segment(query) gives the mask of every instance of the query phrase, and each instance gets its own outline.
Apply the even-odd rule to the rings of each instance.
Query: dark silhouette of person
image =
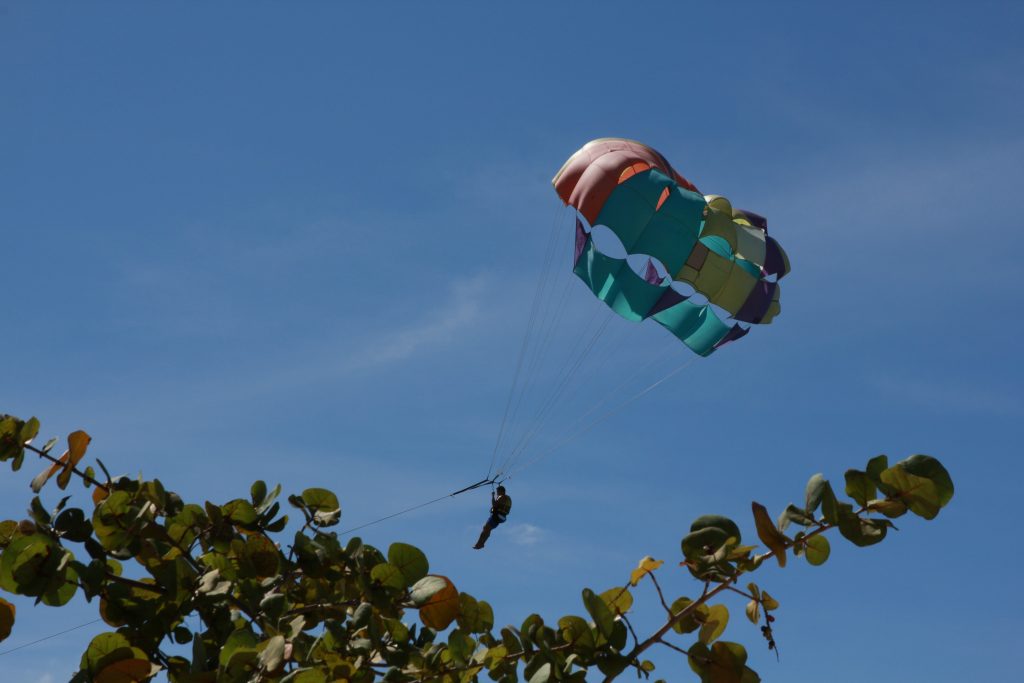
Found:
[[[512,504],[511,498],[507,495],[504,487],[499,485],[491,496],[491,502],[490,515],[484,525],[478,540],[473,549],[482,549],[492,530],[506,521],[507,517],[511,510]]]

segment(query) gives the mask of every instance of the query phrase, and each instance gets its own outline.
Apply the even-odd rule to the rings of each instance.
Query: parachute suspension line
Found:
[[[535,381],[547,358],[554,330],[556,329],[558,320],[562,318],[565,310],[572,277],[571,273],[563,273],[559,267],[554,276],[555,280],[552,285],[552,293],[558,289],[558,278],[563,277],[562,294],[557,305],[553,307],[549,306],[550,297],[544,301],[539,325],[535,328],[538,339],[531,350],[532,352],[527,361],[523,383],[511,415],[507,435],[512,436],[517,432],[520,411],[534,386]],[[563,245],[557,244],[555,254],[561,254]]]
[[[548,405],[557,397],[554,389],[547,396],[532,418],[518,435],[515,445],[510,448],[499,468],[499,472],[507,469],[515,458],[522,445],[523,440],[530,433],[530,429],[543,414]],[[582,346],[570,347],[566,360],[561,370],[554,373],[556,378],[556,386],[567,370],[566,369],[572,361],[573,354],[581,355],[585,353],[587,344]],[[587,331],[600,316],[600,310],[596,309],[586,327]]]
[[[495,461],[504,437],[510,407],[515,396],[520,374],[535,322],[545,283],[549,275],[558,233],[562,222],[560,214],[563,216],[567,207],[561,207],[553,216],[541,277],[535,292],[527,325],[517,360],[513,381],[509,393],[501,424],[491,458],[487,474],[488,479],[494,467]]]
[[[522,378],[509,419],[499,454],[507,452],[518,431],[521,412],[526,404],[531,403],[530,396],[534,388],[539,371],[543,367],[547,351],[547,341],[562,314],[560,309],[552,306],[553,292],[557,289],[562,270],[558,265],[557,255],[563,251],[561,241],[556,238],[553,248],[549,253],[553,267],[549,272],[538,313],[538,317],[531,332],[531,346],[527,349]]]
[[[598,402],[584,414],[575,420],[569,427],[569,432],[581,422],[598,410],[627,385],[651,367],[661,362],[672,354],[675,348],[675,344],[669,342],[665,347],[637,369],[624,377],[617,386],[606,392]],[[600,362],[605,362],[615,354],[626,342],[627,336],[625,328],[620,328],[620,335],[616,342],[609,344],[603,355],[595,360],[600,367]],[[545,418],[544,422],[532,431],[525,443],[521,444],[514,460],[519,458],[524,454],[533,438],[541,432],[551,416],[550,412]],[[583,383],[577,383],[571,395],[575,396],[582,388]],[[515,467],[511,464],[502,468],[497,477]],[[614,316],[610,310],[605,324],[610,321]],[[561,389],[555,399],[561,398]]]
[[[619,404],[613,407],[593,421],[565,437],[564,439],[549,449],[540,453],[532,459],[520,465],[512,471],[503,473],[502,481],[506,480],[542,459],[553,453],[568,443],[588,432],[610,416],[653,390],[658,386],[689,367],[699,356],[694,355],[684,363],[673,369],[664,376]]]
[[[572,359],[572,351],[561,371],[554,392],[550,394],[536,414],[530,426],[502,464],[498,475],[508,471],[523,452],[535,435],[541,431],[551,417],[553,409],[558,403],[562,395],[610,323],[613,315],[610,309],[597,329],[586,344],[576,351],[576,358]]]
[[[419,504],[404,509],[369,522],[338,532],[342,536],[353,532],[379,523],[408,513],[421,508],[428,506],[469,491],[485,486],[489,484],[493,486],[496,482],[497,478],[488,477],[480,481],[453,492]]]
[[[538,320],[531,329],[531,346],[527,349],[522,376],[498,453],[507,455],[510,448],[520,430],[520,416],[525,406],[534,402],[529,398],[534,389],[540,370],[544,367],[554,330],[558,327],[558,322],[563,316],[571,283],[571,272],[563,274],[561,266],[561,254],[567,250],[563,239],[556,239],[554,248],[548,252],[557,268],[547,281],[551,286],[541,293],[544,299],[540,305]],[[561,297],[553,296],[559,287],[559,277],[563,277]],[[564,220],[564,211],[559,226],[559,236],[561,236]],[[557,298],[558,304],[551,305]],[[565,237],[573,237],[566,232]]]
[[[512,384],[510,388],[501,424],[491,458],[487,474],[489,478],[494,467],[494,463],[504,438],[509,416],[509,410],[515,397],[524,360],[526,356],[535,327],[537,314],[545,286],[551,270],[551,263],[560,221],[557,212],[553,217],[541,273],[531,306],[528,322],[523,337]]]

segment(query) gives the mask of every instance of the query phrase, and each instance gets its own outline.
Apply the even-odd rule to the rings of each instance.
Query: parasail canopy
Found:
[[[778,242],[767,234],[767,220],[756,213],[735,209],[724,196],[702,195],[693,184],[675,170],[661,154],[640,142],[617,138],[603,138],[589,142],[569,158],[552,181],[563,202],[577,210],[574,272],[596,296],[623,318],[636,321],[653,318],[699,355],[706,356],[725,344],[745,336],[750,329],[742,324],[768,324],[780,311],[778,280],[790,271],[788,258]],[[628,256],[647,257],[642,272],[637,272],[626,259],[603,254],[594,242],[593,226],[605,226],[619,239]],[[708,303],[693,301],[692,290],[704,295]],[[717,315],[712,304],[725,312]]]

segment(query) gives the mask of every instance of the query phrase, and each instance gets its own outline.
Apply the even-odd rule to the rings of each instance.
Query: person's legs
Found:
[[[486,541],[489,537],[490,533],[493,528],[490,524],[490,519],[485,525],[484,525],[477,542],[473,547],[476,549],[482,549],[484,546]]]
[[[482,549],[491,532],[500,522],[493,513],[488,519],[484,525],[476,545],[473,546],[474,549]]]

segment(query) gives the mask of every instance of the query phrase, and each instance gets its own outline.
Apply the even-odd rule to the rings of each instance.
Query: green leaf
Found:
[[[600,594],[601,598],[612,613],[616,615],[626,614],[633,605],[633,598],[630,592],[624,587],[617,587],[608,590]]]
[[[587,622],[579,616],[568,615],[558,620],[558,626],[562,637],[566,642],[571,643],[578,648],[583,648],[586,650],[592,650],[596,645],[593,632]]]
[[[766,611],[778,609],[779,605],[778,601],[773,598],[767,591],[762,591],[761,600],[762,605]]]
[[[387,587],[399,590],[405,588],[408,582],[400,569],[389,562],[376,564],[371,571],[371,579]]]
[[[888,461],[887,456],[883,454],[870,459],[866,467],[866,472],[873,482],[877,485],[881,483],[880,475],[884,470],[888,469]]]
[[[672,629],[678,633],[689,633],[698,629],[709,614],[708,607],[703,604],[699,604],[692,611],[679,621],[673,624]],[[692,604],[693,601],[686,597],[679,597],[670,606],[670,610],[673,616],[677,615]]]
[[[251,497],[253,506],[258,507],[262,503],[266,496],[267,492],[267,487],[265,482],[261,480],[256,480],[251,487]]]
[[[807,527],[815,525],[816,521],[813,516],[809,514],[804,510],[791,503],[787,507],[781,514],[778,519],[778,528],[783,532],[792,523]]]
[[[805,509],[809,514],[813,514],[817,509],[821,502],[825,487],[828,483],[820,472],[812,476],[807,483],[805,491]]]
[[[727,536],[735,539],[735,544],[739,544],[742,540],[740,530],[737,524],[729,518],[718,515],[704,515],[696,519],[691,525],[690,531],[693,532],[708,528],[716,528],[725,532]]]
[[[930,480],[936,487],[938,494],[940,507],[947,505],[954,495],[954,486],[951,478],[947,470],[937,459],[927,455],[915,454],[897,464],[912,475]]]
[[[589,589],[582,590],[582,597],[584,605],[590,615],[594,620],[596,626],[600,634],[606,638],[610,638],[612,634],[614,623],[614,616],[602,598]]]
[[[35,417],[30,417],[22,426],[20,432],[20,440],[22,444],[26,444],[33,440],[38,434],[40,426],[39,420]]]
[[[258,517],[255,510],[250,502],[242,499],[235,499],[220,507],[222,515],[234,524],[244,528],[251,528],[255,523]]]
[[[482,633],[488,629],[482,627],[481,618],[481,612],[479,603],[472,595],[462,592],[459,596],[459,612],[457,617],[457,621],[459,628],[469,633]]]
[[[826,482],[822,495],[822,516],[827,524],[837,524],[839,519],[838,501],[830,484]]]
[[[66,539],[75,542],[84,542],[87,538],[91,536],[93,529],[91,523],[87,520],[83,511],[78,508],[68,508],[59,514],[54,522],[54,528]]]
[[[340,520],[341,513],[340,504],[335,494],[328,490],[320,488],[309,488],[302,492],[301,498],[307,509],[313,512],[314,519],[317,524],[325,527],[337,524]]]
[[[399,569],[406,582],[405,586],[410,586],[426,576],[429,570],[429,564],[425,554],[416,547],[403,543],[392,543],[388,551],[388,562]]]
[[[765,507],[757,502],[752,502],[752,509],[757,533],[762,542],[772,551],[780,567],[784,567],[786,563],[786,547],[789,541],[776,527],[772,521]]]
[[[685,558],[690,561],[697,561],[707,555],[711,554],[726,543],[729,537],[727,533],[720,529],[712,527],[692,532],[683,537],[681,541],[681,549]]]
[[[841,535],[860,547],[865,547],[881,542],[885,538],[889,523],[885,520],[874,519],[861,517],[853,512],[852,506],[844,503],[839,503],[839,528]]]
[[[846,483],[845,488],[845,493],[862,506],[866,505],[868,500],[875,498],[877,491],[875,483],[867,473],[855,469],[846,470],[844,477]]]
[[[724,641],[717,641],[710,648],[702,642],[694,643],[689,649],[688,662],[692,670],[700,676],[702,683],[745,683],[758,680],[755,673],[753,678],[746,677],[746,672],[750,671],[745,665],[748,655],[741,644]]]
[[[898,499],[891,500],[887,499],[876,499],[868,501],[866,508],[870,511],[878,512],[889,518],[897,518],[905,514],[908,509],[907,504]]]
[[[122,660],[138,658],[145,659],[144,652],[132,646],[126,637],[119,633],[106,632],[100,634],[93,638],[86,650],[82,655],[81,668],[94,675],[113,663]]]
[[[704,618],[704,622],[701,626],[698,635],[698,640],[705,644],[709,644],[717,639],[724,632],[729,620],[729,614],[728,610],[724,604],[717,604],[708,607],[708,613]]]
[[[811,565],[818,566],[823,565],[830,555],[830,545],[828,539],[822,535],[816,535],[805,539],[805,545],[806,547],[805,556],[807,560]]]
[[[881,473],[881,479],[888,489],[887,494],[889,498],[899,500],[907,505],[912,512],[926,519],[932,519],[937,515],[944,504],[942,500],[942,494],[934,481],[928,478],[914,474],[905,467],[903,463],[899,463]]]
[[[63,557],[63,550],[48,537],[40,534],[17,537],[8,546],[0,557],[0,588],[11,593],[33,596],[40,596],[46,591]]]
[[[40,597],[40,602],[48,606],[59,607],[69,602],[78,589],[77,573],[71,566],[64,566],[52,577],[45,591]]]
[[[256,575],[261,578],[276,577],[280,569],[281,556],[278,547],[268,538],[260,534],[254,534],[246,538],[244,549],[244,556]]]
[[[240,655],[244,658],[248,655],[255,659],[258,642],[256,637],[249,628],[242,628],[234,631],[229,635],[220,651],[218,659],[219,663],[222,668],[226,668],[230,667],[234,658]]]

